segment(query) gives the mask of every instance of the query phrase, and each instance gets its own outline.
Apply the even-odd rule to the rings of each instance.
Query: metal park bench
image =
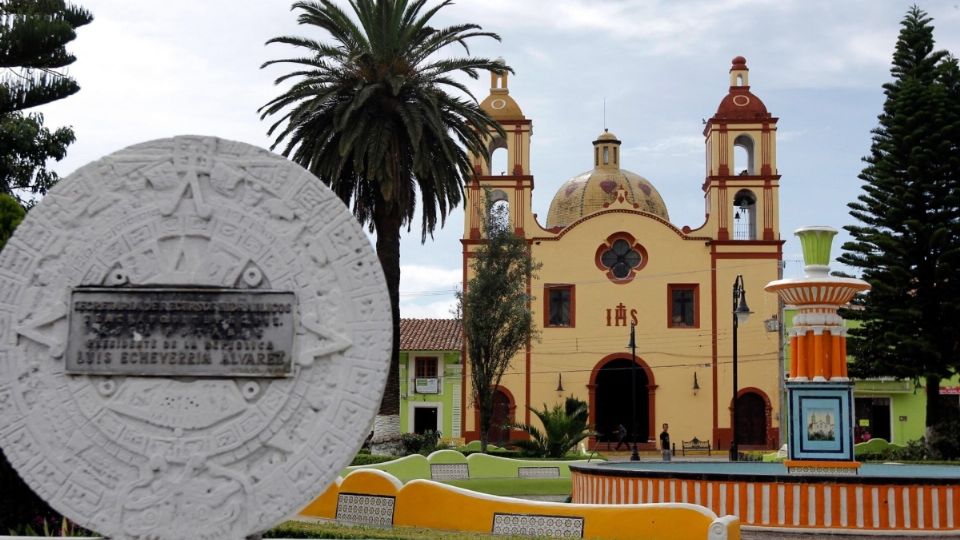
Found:
[[[711,445],[709,440],[703,441],[695,437],[689,441],[681,441],[682,451],[682,455],[685,456],[687,450],[696,451],[707,451],[708,455],[711,455]]]

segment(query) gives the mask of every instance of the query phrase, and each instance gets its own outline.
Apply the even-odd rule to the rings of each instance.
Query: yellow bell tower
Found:
[[[776,125],[778,120],[769,113],[761,100],[750,92],[749,73],[744,57],[738,56],[731,61],[729,93],[720,104],[715,115],[706,122],[704,133],[706,140],[706,179],[704,186],[710,235],[717,240],[756,241],[779,241],[778,190],[780,177],[776,165]]]
[[[532,133],[532,121],[525,117],[516,101],[508,94],[508,72],[492,73],[490,93],[480,104],[481,108],[499,123],[505,132],[502,136],[494,130],[489,131],[486,136],[488,155],[499,149],[505,149],[507,153],[507,171],[492,171],[490,160],[478,155],[470,155],[474,176],[467,188],[466,212],[464,238],[470,240],[480,239],[485,208],[485,191],[489,190],[492,204],[508,204],[510,221],[518,235],[525,236],[529,220],[533,219],[531,212],[531,191],[533,187],[533,177],[530,171],[530,140]]]

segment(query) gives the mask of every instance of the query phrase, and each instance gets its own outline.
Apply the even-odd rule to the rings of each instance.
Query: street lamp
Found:
[[[635,329],[635,323],[631,322],[629,343],[627,345],[631,350],[631,429],[633,433],[632,450],[630,461],[639,461],[639,457],[636,438],[637,436],[636,410],[636,352]]]
[[[730,461],[738,461],[738,446],[736,429],[737,417],[738,371],[738,329],[739,323],[745,323],[752,312],[748,308],[745,297],[745,290],[742,275],[737,275],[733,285],[733,322],[732,363],[733,371],[732,375],[733,389],[731,424],[731,441],[729,455]]]

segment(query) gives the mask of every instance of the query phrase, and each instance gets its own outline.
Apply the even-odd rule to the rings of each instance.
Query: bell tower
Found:
[[[761,100],[750,92],[749,71],[744,57],[738,56],[731,62],[729,91],[720,104],[714,116],[707,121],[704,131],[706,147],[706,180],[704,186],[710,236],[721,241],[779,241],[779,178],[776,162],[776,125],[778,120],[769,113]]]
[[[525,117],[516,101],[509,95],[507,71],[499,73],[491,72],[491,84],[490,93],[480,104],[481,108],[500,124],[504,132],[502,135],[491,129],[486,135],[488,155],[492,157],[496,150],[505,150],[507,154],[507,170],[499,171],[491,170],[491,159],[471,154],[470,158],[474,175],[467,188],[464,239],[480,240],[484,213],[487,209],[485,195],[489,190],[491,204],[504,204],[508,205],[510,222],[518,235],[523,236],[533,218],[531,211],[531,191],[533,187],[533,177],[530,171],[530,140],[532,133],[532,121]]]

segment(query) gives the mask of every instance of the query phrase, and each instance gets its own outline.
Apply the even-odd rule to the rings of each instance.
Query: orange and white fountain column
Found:
[[[856,294],[871,288],[866,282],[858,279],[831,277],[829,273],[830,249],[836,230],[830,227],[812,226],[799,229],[794,233],[800,238],[805,260],[805,274],[803,278],[778,280],[769,283],[764,290],[778,293],[785,303],[797,307],[797,312],[790,330],[791,362],[786,384],[789,404],[789,434],[787,467],[793,472],[834,474],[847,472],[854,475],[859,465],[853,459],[853,438],[852,384],[847,376],[846,329],[843,319],[838,315],[838,309],[849,303]]]

